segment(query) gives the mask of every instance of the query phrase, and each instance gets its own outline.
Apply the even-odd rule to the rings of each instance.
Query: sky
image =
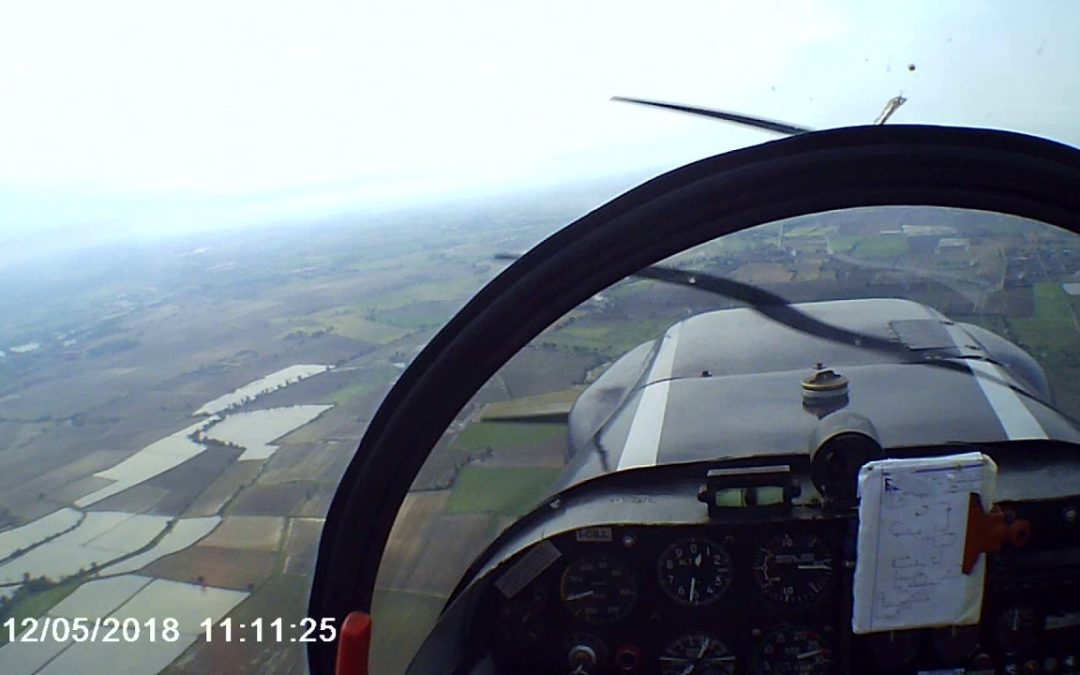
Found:
[[[769,133],[608,101],[614,94],[721,108],[822,128],[872,122],[888,99],[901,93],[908,99],[892,122],[978,125],[1012,129],[1080,144],[1079,42],[1080,4],[1070,0],[870,3],[861,0],[657,2],[614,1],[521,3],[502,0],[337,1],[189,0],[184,2],[35,0],[0,4],[0,243],[10,248],[34,239],[79,237],[110,232],[149,235],[354,213],[395,204],[417,204],[453,196],[482,198],[539,185],[660,172],[695,159],[774,138]]]

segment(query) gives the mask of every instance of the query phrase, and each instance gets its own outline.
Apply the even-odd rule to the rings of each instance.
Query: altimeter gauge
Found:
[[[724,595],[731,583],[732,577],[732,558],[723,546],[708,539],[692,538],[678,541],[667,547],[660,556],[658,564],[658,582],[665,594],[678,604],[686,606],[704,606],[714,603]]]

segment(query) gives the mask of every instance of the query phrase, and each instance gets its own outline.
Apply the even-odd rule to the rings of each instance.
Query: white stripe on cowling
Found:
[[[1008,440],[1027,439],[1044,439],[1048,437],[1038,420],[1024,403],[1016,392],[1007,383],[1010,377],[996,364],[976,358],[969,358],[965,361],[1002,427]],[[954,324],[945,324],[953,341],[965,356],[984,355],[983,350],[973,350],[968,344],[973,340],[962,328]]]
[[[660,446],[660,439],[670,392],[670,379],[674,366],[679,334],[681,323],[675,323],[663,336],[647,378],[619,460],[618,470],[656,465]]]

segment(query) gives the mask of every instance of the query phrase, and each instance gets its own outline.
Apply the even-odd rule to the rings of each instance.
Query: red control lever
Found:
[[[335,675],[368,675],[368,665],[371,637],[372,620],[368,614],[360,611],[352,611],[344,620],[339,635],[335,671]]]
[[[997,506],[992,507],[990,513],[984,513],[979,495],[972,493],[969,497],[969,505],[965,545],[962,568],[963,574],[970,574],[982,552],[999,551],[1007,540],[1012,546],[1023,547],[1030,538],[1030,523],[1023,519],[1008,520],[1006,514]]]

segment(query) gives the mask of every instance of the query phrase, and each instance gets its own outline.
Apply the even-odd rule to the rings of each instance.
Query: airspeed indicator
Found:
[[[625,618],[631,611],[637,599],[637,584],[634,574],[626,562],[610,555],[589,555],[578,558],[565,569],[561,577],[560,590],[561,600],[568,611],[577,619],[590,624],[599,625],[614,622]]]

